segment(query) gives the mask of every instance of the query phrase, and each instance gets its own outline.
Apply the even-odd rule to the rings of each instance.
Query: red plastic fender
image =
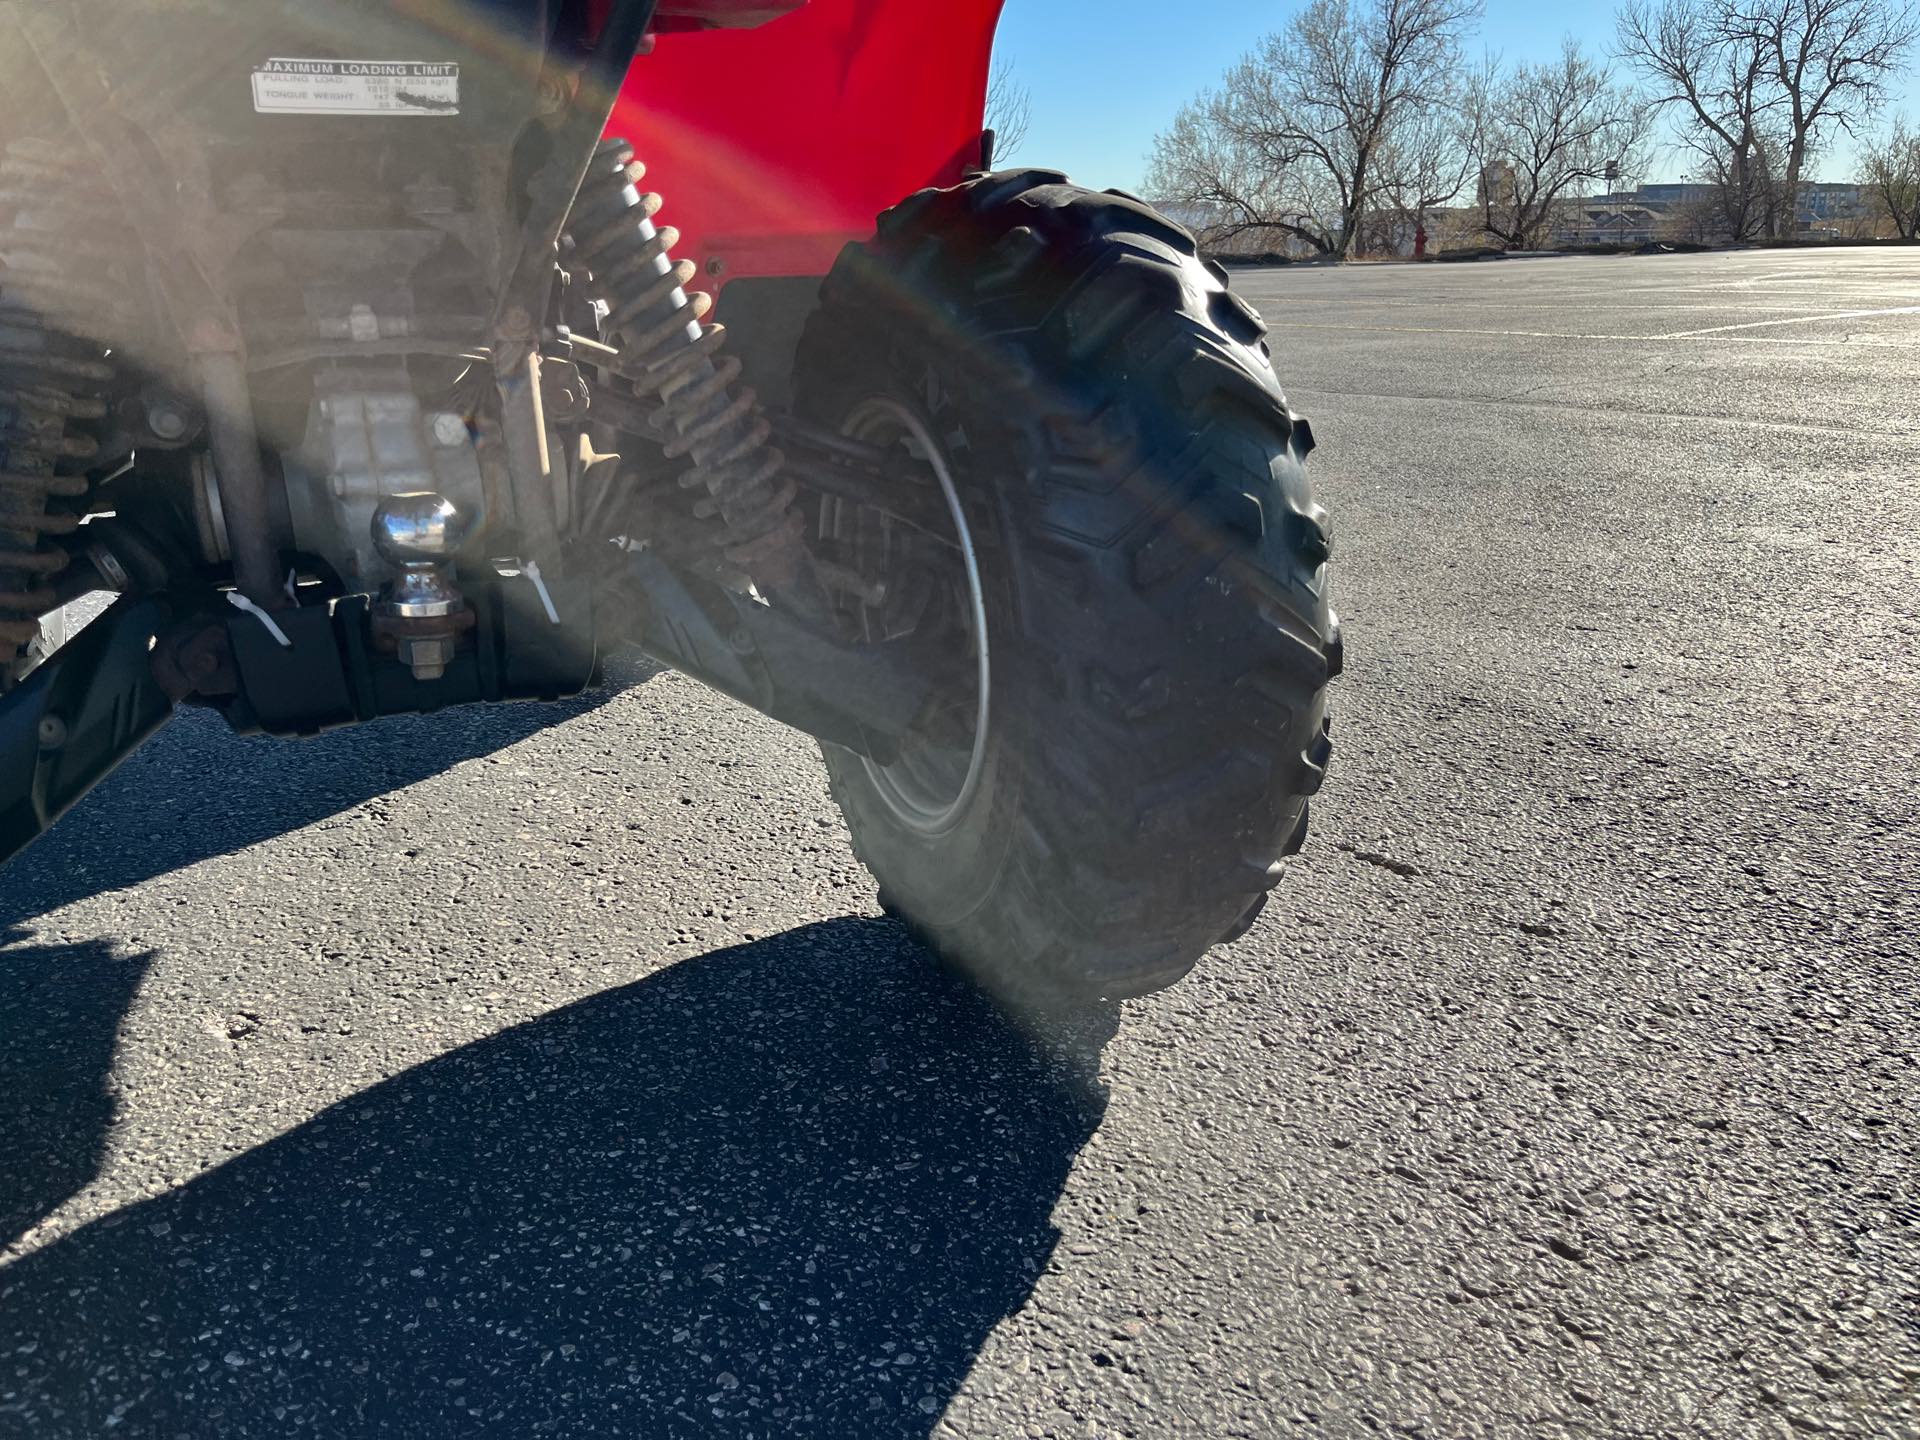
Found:
[[[660,221],[682,232],[674,255],[696,259],[706,290],[746,276],[824,275],[845,243],[871,235],[877,213],[920,188],[956,183],[980,162],[984,107],[994,37],[1004,0],[808,0],[804,7],[755,27],[670,30],[632,64],[608,130],[631,140],[648,171],[644,187],[665,197]],[[723,0],[720,9],[775,11],[785,0]],[[676,11],[693,12],[703,0],[679,0]]]

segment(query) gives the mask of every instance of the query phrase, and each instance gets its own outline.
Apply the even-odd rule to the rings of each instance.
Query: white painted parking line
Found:
[[[1915,428],[1894,428],[1848,420],[1825,421],[1804,417],[1788,420],[1703,411],[1639,407],[1615,403],[1528,394],[1504,395],[1434,394],[1290,384],[1286,387],[1291,396],[1338,396],[1342,398],[1436,405],[1445,408],[1518,408],[1545,411],[1580,411],[1624,421],[1653,420],[1808,435],[1842,434],[1854,439],[1911,442]]]
[[[1870,315],[1920,313],[1920,307],[1905,307],[1889,311],[1840,312],[1781,320],[1677,332],[1627,333],[1594,333],[1461,327],[1372,325],[1281,320],[1269,321],[1269,330],[1295,329],[1361,333],[1432,334],[1600,342],[1628,342],[1639,344],[1720,336],[1727,343],[1815,346],[1841,344],[1855,347],[1913,349],[1920,345],[1920,330],[1909,340],[1861,336],[1767,337],[1726,333],[1761,326],[1803,323]]]
[[[1746,322],[1672,333],[1657,338],[1675,339],[1784,325],[1815,323],[1823,321],[1911,314],[1920,314],[1920,305],[1898,307],[1830,312],[1791,318]]]
[[[1700,310],[1723,313],[1734,308],[1749,311],[1788,311],[1797,316],[1806,316],[1806,301],[1787,301],[1771,304],[1746,302],[1708,301],[1669,304],[1647,303],[1617,303],[1608,298],[1597,298],[1590,295],[1561,295],[1540,298],[1500,301],[1474,300],[1475,310],[1548,310],[1560,312],[1579,309],[1601,313],[1636,312],[1672,313]],[[1404,293],[1375,299],[1337,300],[1303,299],[1293,296],[1254,296],[1284,303],[1294,310],[1330,310],[1344,313],[1359,310],[1404,310],[1408,302]]]

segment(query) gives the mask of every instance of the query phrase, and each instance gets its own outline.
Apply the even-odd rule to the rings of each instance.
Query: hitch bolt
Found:
[[[189,417],[176,403],[168,399],[155,399],[148,404],[145,416],[147,427],[156,438],[163,441],[176,441],[185,437],[190,427]]]

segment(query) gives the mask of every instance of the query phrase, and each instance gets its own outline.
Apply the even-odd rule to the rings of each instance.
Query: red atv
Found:
[[[217,708],[238,732],[297,737],[394,713],[568,695],[596,683],[600,653],[622,641],[820,739],[836,797],[885,903],[942,953],[1000,986],[1055,996],[1141,994],[1250,925],[1304,833],[1329,757],[1325,690],[1342,657],[1326,593],[1329,529],[1302,470],[1313,439],[1276,384],[1260,321],[1183,229],[1124,193],[1084,191],[1049,170],[994,171],[981,113],[999,0],[460,0],[30,0],[0,10],[0,631],[11,651],[0,708],[0,855],[17,852],[185,703]],[[70,642],[49,652],[38,622],[73,598],[106,589],[119,598]],[[669,204],[637,188],[643,154]]]

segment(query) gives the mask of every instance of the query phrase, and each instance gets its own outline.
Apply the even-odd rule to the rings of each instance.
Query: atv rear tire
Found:
[[[903,803],[904,779],[845,750],[824,746],[834,793],[885,903],[938,951],[1004,993],[1046,1001],[1140,995],[1177,981],[1210,946],[1245,933],[1306,833],[1308,797],[1320,789],[1330,754],[1325,686],[1341,667],[1340,630],[1327,602],[1328,525],[1303,472],[1311,430],[1290,413],[1268,360],[1264,326],[1182,229],[1129,196],[1078,189],[1056,173],[1023,169],[918,194],[881,217],[876,240],[842,253],[800,346],[794,395],[802,419],[870,440],[895,442],[948,480],[958,534],[977,560],[973,595],[987,631],[965,647],[985,721],[967,732],[967,779],[940,804]],[[816,512],[816,537],[834,528]]]

